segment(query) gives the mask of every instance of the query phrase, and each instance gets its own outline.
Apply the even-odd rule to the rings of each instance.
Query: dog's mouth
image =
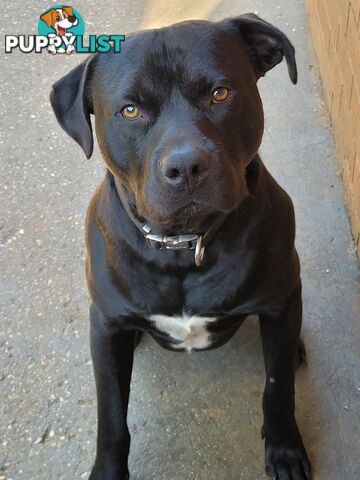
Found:
[[[59,36],[64,36],[66,32],[66,28],[64,28],[59,25],[58,26],[58,32]]]
[[[177,213],[177,217],[178,217],[184,220],[187,219],[191,221],[196,217],[202,216],[206,213],[209,213],[205,207],[204,205],[197,203],[193,201],[190,201],[187,205],[181,208]]]

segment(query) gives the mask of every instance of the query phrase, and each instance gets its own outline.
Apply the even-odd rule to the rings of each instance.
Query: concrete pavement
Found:
[[[96,423],[95,394],[88,344],[88,302],[84,274],[83,224],[86,207],[94,189],[105,172],[97,147],[90,162],[57,124],[47,99],[52,84],[80,61],[80,55],[60,56],[12,53],[5,56],[3,47],[0,54],[1,104],[0,234],[1,238],[0,415],[0,480],[87,479],[94,456]],[[261,151],[265,164],[294,200],[297,218],[297,246],[301,257],[304,289],[304,337],[308,352],[308,366],[300,369],[297,376],[297,418],[314,467],[316,480],[356,480],[360,478],[360,370],[359,333],[360,325],[359,274],[329,122],[308,29],[306,13],[303,0],[224,0],[194,1],[136,0],[128,2],[78,0],[74,5],[85,19],[87,34],[123,33],[191,18],[216,20],[253,10],[285,31],[296,46],[300,81],[296,87],[290,83],[284,63],[259,82],[266,114],[266,130]],[[130,467],[133,480],[263,480],[263,445],[260,438],[262,392],[264,376],[257,320],[250,319],[229,344],[216,351],[180,355],[162,350],[148,337],[142,342],[136,353],[129,418],[132,440]],[[1,34],[35,34],[41,9],[49,7],[51,2],[10,0],[2,7]]]

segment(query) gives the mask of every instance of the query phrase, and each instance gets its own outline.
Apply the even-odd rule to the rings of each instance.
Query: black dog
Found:
[[[129,478],[127,463],[130,439],[126,420],[134,349],[140,332],[148,332],[165,348],[176,350],[201,350],[219,346],[231,338],[248,314],[259,314],[266,370],[266,382],[263,400],[266,473],[273,478],[285,480],[302,480],[311,478],[310,466],[295,419],[294,374],[300,347],[299,339],[302,316],[301,284],[298,258],[294,245],[295,224],[292,201],[267,171],[257,153],[263,134],[263,112],[256,81],[285,57],[292,82],[296,84],[297,76],[293,47],[282,32],[256,16],[249,14],[215,23],[198,21],[180,23],[167,28],[140,32],[127,38],[122,53],[96,54],[53,85],[51,102],[60,125],[81,145],[87,157],[92,155],[93,141],[90,114],[94,114],[98,142],[109,171],[89,205],[86,227],[87,276],[91,299],[91,348],[96,380],[98,403],[97,457],[90,478],[94,480],[124,480]]]

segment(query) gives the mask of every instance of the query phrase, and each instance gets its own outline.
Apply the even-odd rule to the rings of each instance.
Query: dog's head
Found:
[[[78,24],[78,20],[74,14],[72,7],[63,6],[62,8],[54,8],[41,15],[40,17],[48,26],[53,28],[58,34],[62,36],[66,31],[68,29]]]
[[[54,85],[51,95],[51,102],[59,122],[66,132],[80,144],[88,158],[92,155],[93,141],[90,114],[95,114],[96,133],[100,149],[109,169],[125,187],[135,206],[138,215],[149,223],[180,224],[187,219],[233,210],[248,194],[245,169],[258,150],[262,138],[264,121],[261,101],[257,88],[257,80],[285,58],[292,83],[296,83],[297,77],[293,46],[282,32],[252,13],[216,23],[196,21],[180,23],[163,29],[144,31],[127,38],[121,54],[98,54],[77,67]]]

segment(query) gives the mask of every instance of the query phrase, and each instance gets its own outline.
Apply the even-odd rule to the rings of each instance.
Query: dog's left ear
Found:
[[[297,83],[297,70],[295,58],[295,49],[284,33],[274,26],[254,14],[249,13],[227,20],[237,27],[243,40],[249,47],[255,72],[258,78],[264,76],[266,72],[281,62],[284,56],[286,60],[291,81],[295,84]]]
[[[93,112],[91,80],[93,74],[95,59],[94,55],[74,69],[53,85],[50,97],[50,101],[58,121],[62,127],[82,148],[87,158],[91,157],[93,149],[93,137],[90,116]]]

